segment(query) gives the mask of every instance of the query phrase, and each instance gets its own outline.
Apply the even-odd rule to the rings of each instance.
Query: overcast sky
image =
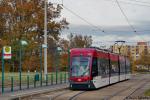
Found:
[[[125,18],[121,12],[115,0],[63,0],[63,4],[65,8],[64,8],[62,12],[62,16],[65,17],[70,24],[69,26],[69,30],[67,30],[63,31],[62,36],[66,37],[68,32],[69,34],[70,32],[78,34],[85,34],[90,35],[92,36],[95,43],[98,43],[98,41],[114,41],[118,40],[135,41],[150,41],[150,0],[118,0],[120,4],[120,5],[128,19],[130,23],[138,32],[134,33],[132,29],[127,22]],[[71,10],[72,11],[82,18],[88,22],[84,21],[80,18],[73,14],[69,11],[67,9]],[[49,1],[57,3],[61,3],[61,0],[49,0]],[[100,29],[105,31],[105,33],[101,32]],[[89,23],[91,24],[93,25],[89,25]],[[121,31],[126,31],[124,32]]]

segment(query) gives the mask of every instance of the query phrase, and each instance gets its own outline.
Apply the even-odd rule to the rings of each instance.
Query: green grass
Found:
[[[10,78],[12,76],[17,78],[18,76],[19,78],[19,72],[11,73],[6,72],[5,75],[6,78]],[[37,73],[32,72],[28,73],[26,72],[22,72],[22,77],[26,77],[28,75],[33,76]],[[47,74],[50,75],[52,74],[55,75],[57,73],[55,72],[51,72]],[[58,72],[58,75],[63,74],[64,76],[65,72]],[[2,76],[2,75],[1,71],[0,74],[0,80]],[[39,72],[38,74],[40,74]],[[44,75],[43,74],[43,76],[44,76]]]
[[[5,83],[4,81],[6,87],[7,85],[10,86],[11,84],[11,78],[12,76],[15,84],[13,85],[19,85],[19,73],[5,73]],[[27,77],[29,74],[29,80],[30,84],[34,84],[34,77],[36,73],[35,73],[31,72],[33,73],[27,73],[23,72],[22,75],[22,84],[27,84]],[[58,72],[57,76],[58,74],[57,79],[59,83],[62,78],[62,81],[65,80],[65,74],[66,76],[66,80],[68,77],[68,73],[64,72]],[[48,73],[48,82],[50,83],[52,79],[52,75],[53,77],[53,82],[57,81],[56,80],[56,72],[50,72],[52,73]],[[42,74],[42,79],[44,84],[46,81],[44,81],[44,74]],[[1,74],[0,72],[0,86],[1,84],[2,72]],[[38,73],[36,74],[39,74],[39,79],[40,77],[40,73]],[[40,82],[39,80],[37,83]]]
[[[150,72],[139,72],[137,73],[144,74],[150,74]]]
[[[145,96],[150,96],[150,89],[145,92]]]

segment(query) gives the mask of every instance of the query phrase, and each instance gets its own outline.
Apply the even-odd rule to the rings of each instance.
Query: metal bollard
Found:
[[[62,85],[62,73],[60,73],[60,82]]]
[[[12,75],[11,78],[11,92],[14,92],[14,80]]]
[[[56,85],[58,82],[57,83],[58,78],[57,80],[58,76],[58,72],[56,70]]]
[[[64,76],[65,80],[65,84],[66,82],[66,71],[65,74],[65,78]]]
[[[40,84],[42,88],[42,74],[41,72],[40,79]]]
[[[51,85],[53,85],[53,72],[51,75]]]
[[[29,75],[27,75],[27,89],[29,89]]]
[[[34,75],[34,88],[36,88],[36,79]]]
[[[46,86],[48,86],[48,74],[46,74]]]

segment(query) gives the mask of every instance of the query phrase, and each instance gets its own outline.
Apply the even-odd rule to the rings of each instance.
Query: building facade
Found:
[[[148,42],[138,42],[134,45],[123,45],[121,46],[116,44],[112,46],[111,47],[113,52],[116,53],[120,53],[120,54],[132,57],[133,60],[135,61],[139,59],[142,53],[146,55],[149,53],[150,53],[150,46]]]

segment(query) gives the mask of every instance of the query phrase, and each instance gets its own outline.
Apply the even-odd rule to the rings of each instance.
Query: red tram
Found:
[[[124,56],[123,56],[113,53],[96,48],[74,48],[76,49],[71,49],[71,53],[70,58],[71,56],[70,65],[70,88],[73,89],[94,89],[98,88],[115,83],[121,81],[125,80],[130,79],[130,72],[131,74],[130,66],[130,62],[128,58]]]

